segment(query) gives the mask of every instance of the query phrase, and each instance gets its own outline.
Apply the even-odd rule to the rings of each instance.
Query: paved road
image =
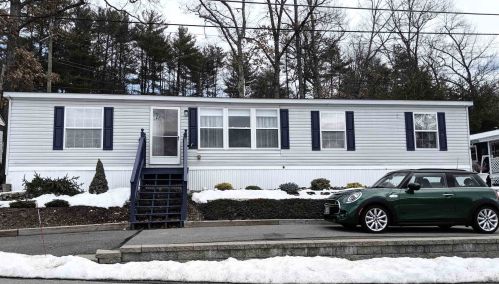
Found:
[[[95,254],[97,249],[112,249],[117,248],[129,238],[139,231],[103,231],[101,232],[93,232],[45,235],[45,245],[47,254],[50,254],[58,256],[84,254]],[[33,255],[44,253],[40,235],[30,236],[6,237],[0,238],[0,251],[26,254]]]
[[[398,237],[429,237],[484,236],[479,234],[474,233],[471,228],[461,227],[456,227],[449,230],[443,230],[436,227],[417,227],[391,228],[388,232],[381,234],[371,234],[361,231],[360,228],[355,230],[347,230],[340,226],[327,223],[329,224],[291,225],[274,225],[219,227],[189,228],[162,230],[144,230],[126,243],[127,245],[142,244],[171,244],[196,243],[238,241],[267,240],[298,239],[330,239],[375,238]]]

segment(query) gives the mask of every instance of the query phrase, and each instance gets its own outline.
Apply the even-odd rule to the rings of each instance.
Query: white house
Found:
[[[475,169],[480,172],[481,176],[485,179],[490,173],[490,183],[495,186],[499,185],[499,130],[493,130],[491,131],[483,132],[470,135],[470,145],[472,162],[476,165],[480,165]]]
[[[6,96],[10,102],[6,167],[7,183],[11,184],[14,191],[22,190],[23,177],[29,180],[35,171],[43,176],[79,176],[86,188],[94,175],[97,158],[103,161],[110,187],[130,187],[132,171],[137,158],[141,129],[144,129],[145,163],[142,168],[152,168],[158,173],[165,169],[181,170],[185,164],[189,170],[187,187],[192,190],[201,190],[222,182],[229,182],[239,189],[253,184],[265,188],[275,188],[281,183],[294,182],[307,187],[312,179],[322,177],[330,179],[333,186],[342,186],[349,182],[372,183],[387,171],[406,168],[453,168],[470,169],[468,109],[473,103],[450,101],[337,100],[245,99],[153,96],[89,94],[28,93],[6,92]],[[185,130],[187,134],[185,149],[182,137]]]

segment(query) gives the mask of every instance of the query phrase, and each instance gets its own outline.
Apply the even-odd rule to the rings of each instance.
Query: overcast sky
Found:
[[[197,2],[197,0],[159,0],[157,4],[153,4],[154,8],[162,13],[167,23],[192,24],[203,24],[203,21],[193,14],[188,12],[186,8],[187,5]],[[451,0],[454,4],[455,8],[454,10],[470,12],[476,12],[499,13],[499,0]],[[482,32],[499,33],[499,16],[465,16],[475,27],[477,32]],[[196,28],[192,27],[188,29],[197,36],[199,43],[203,44],[208,43],[220,43],[217,31],[212,28]],[[347,10],[348,28],[355,29],[357,21],[362,17],[362,11],[357,11]],[[358,0],[336,0],[336,5],[341,6],[358,6]],[[255,18],[259,17],[258,13],[258,9],[262,7],[261,5],[250,5],[252,13]],[[170,26],[167,31],[174,32],[177,30],[177,26]],[[499,46],[497,42],[493,47],[499,52]],[[132,7],[135,11],[137,7]],[[117,2],[120,0],[114,0]]]

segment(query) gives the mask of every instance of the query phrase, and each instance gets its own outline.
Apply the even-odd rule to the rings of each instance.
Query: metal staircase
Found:
[[[184,131],[183,144],[183,167],[169,168],[146,168],[146,139],[145,134],[142,130],[131,180],[130,217],[131,228],[147,228],[182,227],[187,218],[187,175],[188,171],[187,166],[187,133]]]

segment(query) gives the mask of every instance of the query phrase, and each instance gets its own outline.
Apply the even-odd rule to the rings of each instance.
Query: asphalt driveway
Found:
[[[87,254],[95,254],[97,249],[111,249],[118,248],[139,231],[125,231],[112,231],[90,232],[79,233],[53,234],[45,235],[44,238],[46,253],[57,256]],[[38,234],[33,236],[4,237],[0,238],[0,251],[33,255],[44,254],[42,239]]]

